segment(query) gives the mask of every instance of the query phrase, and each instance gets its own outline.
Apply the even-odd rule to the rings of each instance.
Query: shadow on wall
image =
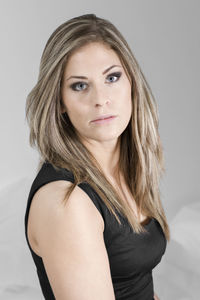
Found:
[[[24,226],[24,217],[28,196],[33,179],[28,177],[18,179],[0,191],[0,267],[0,299],[8,300],[43,299],[37,275],[28,246],[25,239]],[[199,252],[200,246],[200,202],[194,202],[194,203],[183,206],[174,217],[170,223],[171,235],[171,240],[162,259],[160,264],[153,270],[154,284],[154,290],[161,300],[195,300],[199,299],[200,291],[199,282],[200,284],[200,256]]]

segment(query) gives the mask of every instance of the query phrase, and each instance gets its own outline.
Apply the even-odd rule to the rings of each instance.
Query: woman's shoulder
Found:
[[[69,190],[72,186],[74,182],[74,178],[73,173],[69,170],[65,168],[56,168],[49,162],[46,161],[42,163],[40,168],[34,180],[30,191],[29,198],[29,204],[31,204],[32,211],[36,210],[36,215],[41,212],[45,213],[46,210],[51,209],[56,209],[60,206],[62,207],[63,203],[70,203],[70,201],[66,200],[66,196]],[[73,202],[73,206],[83,201],[87,202],[90,206],[93,201],[92,208],[95,205],[100,214],[102,214],[102,209],[97,196],[94,192],[91,186],[86,182],[81,182],[74,187],[70,193],[70,197]]]
[[[41,255],[39,246],[41,241],[45,235],[50,233],[50,228],[60,226],[60,223],[63,222],[63,227],[70,220],[73,222],[77,216],[77,220],[82,218],[89,219],[93,219],[94,223],[93,226],[96,223],[103,233],[104,227],[104,221],[102,217],[96,209],[88,196],[83,190],[76,186],[63,206],[63,201],[69,188],[72,183],[68,181],[58,180],[46,184],[39,188],[32,198],[32,202],[29,215],[29,224],[28,233],[29,241],[33,249],[37,249],[37,253],[40,257]]]
[[[86,208],[92,212],[97,218],[101,224],[102,228],[104,228],[104,222],[103,211],[100,199],[93,190],[91,186],[86,182],[82,182],[76,185],[70,194],[69,198],[66,199],[66,195],[74,182],[74,177],[72,172],[67,169],[63,168],[55,168],[51,163],[47,162],[43,162],[32,185],[29,196],[27,210],[26,223],[28,218],[28,212],[29,214],[29,221],[31,224],[31,220],[35,220],[37,224],[32,227],[37,227],[39,223],[38,220],[48,219],[49,213],[64,209],[70,205],[80,210],[80,205],[84,204]]]

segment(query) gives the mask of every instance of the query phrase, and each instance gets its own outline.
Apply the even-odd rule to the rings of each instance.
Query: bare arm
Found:
[[[103,238],[103,219],[93,202],[83,190],[77,186],[70,196],[65,207],[59,203],[63,196],[62,190],[66,189],[68,182],[58,181],[59,193],[55,183],[50,183],[37,195],[38,211],[38,219],[36,231],[36,237],[47,274],[54,294],[57,300],[103,300],[115,300],[114,292],[111,277],[108,257]]]

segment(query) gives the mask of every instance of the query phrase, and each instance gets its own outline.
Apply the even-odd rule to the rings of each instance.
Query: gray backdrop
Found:
[[[162,1],[156,0],[102,1],[86,0],[82,1],[30,0],[6,1],[0,1],[1,69],[0,67],[1,95],[0,124],[1,134],[0,211],[0,299],[43,299],[31,255],[26,243],[24,233],[24,213],[29,190],[35,175],[38,158],[38,152],[30,148],[28,140],[29,130],[25,120],[25,106],[26,96],[36,82],[41,54],[49,36],[61,23],[75,16],[87,13],[94,13],[98,16],[110,20],[121,32],[127,40],[141,67],[151,87],[159,107],[160,133],[164,148],[167,173],[161,181],[161,192],[162,200],[170,226],[172,239],[161,262],[153,271],[155,291],[162,300],[174,299],[179,300],[188,300],[199,299],[200,265],[200,227],[199,176],[199,96],[200,62],[199,58],[200,48],[200,8],[199,1],[191,0],[175,0]]]

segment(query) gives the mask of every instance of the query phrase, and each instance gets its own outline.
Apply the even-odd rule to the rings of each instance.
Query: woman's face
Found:
[[[84,46],[72,54],[65,67],[62,87],[61,88],[62,101],[64,108],[62,112],[67,112],[70,120],[82,139],[91,142],[97,141],[101,143],[115,140],[116,141],[128,125],[132,111],[131,85],[119,59],[115,51],[100,43],[94,42]],[[111,115],[116,117],[98,122],[92,121],[105,115]]]

